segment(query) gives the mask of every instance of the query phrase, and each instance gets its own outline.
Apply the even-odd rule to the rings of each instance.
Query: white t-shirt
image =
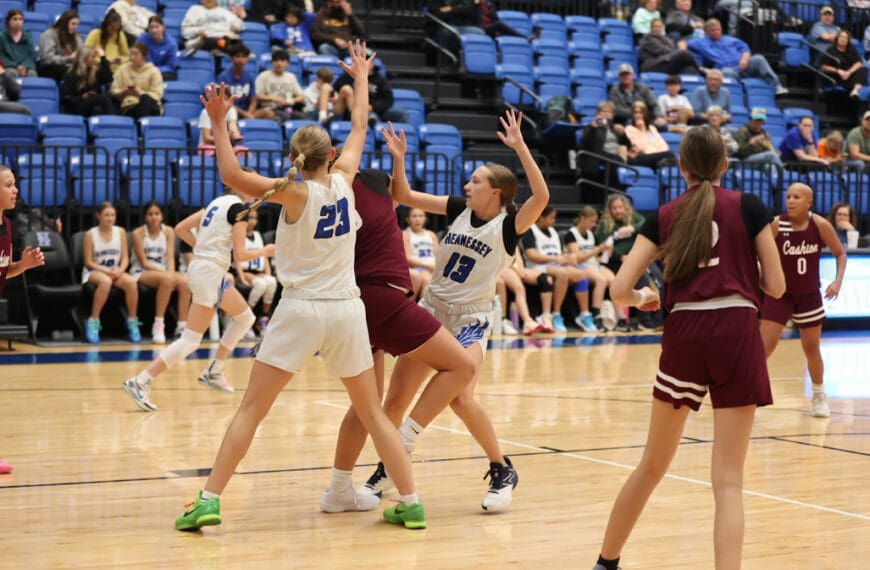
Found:
[[[286,71],[282,74],[278,75],[272,70],[267,70],[260,73],[255,80],[255,87],[257,95],[276,96],[280,97],[289,102],[294,98],[304,94],[295,76],[291,73]],[[278,107],[278,104],[270,101],[259,100],[258,102],[260,107],[271,109]]]
[[[672,97],[668,94],[663,94],[658,97],[657,102],[662,115],[666,117],[669,116],[668,111],[680,108],[692,109],[692,106],[687,97],[681,94],[674,97]]]
[[[200,114],[198,121],[198,128],[201,129],[205,128],[212,129],[212,122],[207,112],[204,108]],[[227,119],[228,129],[232,122],[236,122],[238,120],[238,116],[235,106],[227,112]],[[204,142],[201,131],[200,130],[199,144],[203,144]]]

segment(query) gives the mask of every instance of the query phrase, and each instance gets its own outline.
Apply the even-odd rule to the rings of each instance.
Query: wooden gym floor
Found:
[[[228,363],[228,376],[238,391],[231,395],[202,389],[195,381],[209,353],[205,349],[157,380],[151,397],[160,408],[156,413],[140,412],[119,386],[153,357],[152,346],[49,349],[17,344],[15,352],[0,352],[0,456],[16,467],[12,475],[0,476],[0,568],[383,568],[592,568],[613,499],[643,449],[659,348],[657,335],[609,336],[494,340],[477,391],[521,477],[509,512],[485,515],[479,505],[487,487],[482,478],[489,464],[453,413],[442,413],[420,439],[413,473],[430,522],[427,531],[409,531],[380,521],[380,511],[329,515],[318,512],[319,496],[328,482],[336,430],[348,402],[339,381],[326,376],[322,363],[314,357],[279,398],[222,498],[223,525],[194,533],[175,532],[172,522],[201,486],[245,386],[252,360],[242,356]],[[798,340],[783,340],[770,361],[776,404],[758,411],[745,476],[746,539],[744,569],[864,569],[870,566],[870,335],[852,332],[823,334],[831,419],[809,416],[809,385]],[[708,479],[713,417],[707,401],[701,412],[690,416],[681,448],[668,476],[654,494],[623,554],[623,569],[712,568],[713,499]],[[369,443],[354,474],[357,486],[369,475],[376,457]],[[397,498],[394,493],[383,500],[384,508]]]

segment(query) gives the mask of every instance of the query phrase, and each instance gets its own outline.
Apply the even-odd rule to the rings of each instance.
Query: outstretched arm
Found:
[[[634,289],[634,285],[647,268],[655,259],[658,254],[658,246],[643,235],[639,235],[636,240],[630,252],[624,258],[621,266],[610,288],[612,301],[616,304],[638,307],[642,310],[657,310],[660,305],[659,295],[648,286],[641,289]]]
[[[522,114],[510,109],[505,112],[505,117],[498,117],[505,132],[497,132],[498,136],[504,144],[515,151],[525,171],[532,193],[530,197],[517,212],[515,226],[517,234],[525,233],[535,222],[540,216],[549,201],[549,190],[541,170],[535,162],[529,149],[523,139],[521,131]]]
[[[368,76],[373,67],[376,54],[366,57],[366,44],[357,40],[348,47],[352,65],[348,65],[339,60],[339,65],[354,79],[353,106],[351,110],[351,130],[344,143],[341,155],[332,168],[332,172],[342,174],[350,185],[359,168],[368,130],[369,84]]]
[[[402,204],[436,214],[445,214],[447,210],[448,197],[444,196],[435,196],[421,192],[411,190],[406,171],[405,162],[405,156],[407,149],[407,140],[403,130],[397,134],[391,122],[388,123],[389,131],[385,128],[381,129],[387,147],[393,159],[393,169],[391,189],[394,200]]]

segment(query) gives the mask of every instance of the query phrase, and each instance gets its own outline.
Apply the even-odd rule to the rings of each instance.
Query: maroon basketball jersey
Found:
[[[716,200],[710,236],[713,242],[712,256],[706,267],[701,268],[690,277],[682,282],[668,283],[665,289],[665,306],[670,311],[676,303],[696,302],[738,294],[760,307],[761,303],[758,268],[753,236],[748,235],[742,212],[742,193],[716,187],[714,191]],[[661,245],[666,243],[680,202],[696,190],[690,189],[678,198],[661,207],[658,213]]]
[[[368,283],[377,284],[389,283],[410,290],[412,287],[401,228],[399,228],[392,198],[389,192],[389,178],[385,173],[374,170],[365,170],[357,174],[352,185],[355,194],[356,208],[362,220],[362,225],[357,233],[355,255],[355,275],[358,284]]]
[[[3,224],[0,228],[0,293],[2,293],[6,280],[9,267],[11,263],[12,247],[12,225],[11,220],[4,215],[2,219]]]
[[[811,213],[806,229],[799,231],[794,230],[793,225],[787,214],[783,213],[777,218],[778,230],[776,241],[786,282],[786,291],[790,293],[810,293],[819,291],[820,287],[819,262],[824,242],[818,228]]]

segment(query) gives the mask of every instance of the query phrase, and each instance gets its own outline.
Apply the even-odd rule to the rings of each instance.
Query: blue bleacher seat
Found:
[[[518,65],[530,68],[534,65],[534,53],[529,43],[523,38],[508,36],[499,36],[496,39],[500,60],[499,61],[504,64]]]
[[[687,185],[677,165],[660,168],[658,172],[660,186],[664,192],[663,201],[667,202],[674,199],[686,190]]]
[[[129,180],[129,205],[136,207],[141,206],[154,199],[162,204],[168,204],[174,196],[174,189],[172,179],[171,162],[161,153],[147,153],[143,155],[134,154],[125,162],[122,168],[124,176]]]
[[[243,119],[238,122],[239,128],[245,139],[245,146],[255,150],[280,150],[284,147],[283,134],[280,125],[274,121],[266,119]]]
[[[423,124],[426,119],[424,100],[418,91],[407,89],[399,89],[393,88],[394,106],[405,110],[408,114],[410,123],[417,127]]]
[[[333,70],[335,80],[344,73],[343,69],[339,66],[337,57],[329,55],[310,55],[302,58],[302,69],[305,76],[305,81],[301,84],[307,85],[313,80],[317,70],[322,67],[326,67]]]
[[[681,133],[671,132],[665,131],[661,131],[660,133],[662,137],[668,144],[671,151],[676,157],[678,154],[678,149],[683,136]]]
[[[220,179],[215,158],[211,157],[191,156],[193,157],[181,157],[178,161],[178,197],[186,206],[203,207],[216,197],[222,193],[223,185]]]
[[[870,214],[870,173],[850,170],[846,174],[845,179],[846,187],[848,190],[848,200],[859,216],[865,216]]]
[[[461,150],[452,145],[441,146],[433,144],[428,147],[416,165],[416,177],[422,184],[425,191],[430,194],[439,195],[453,195],[457,193],[462,175],[462,163]]]
[[[461,36],[462,54],[462,62],[465,69],[468,73],[484,75],[493,75],[497,61],[496,46],[492,38],[486,35],[478,34],[465,34]]]
[[[117,197],[115,191],[116,171],[110,155],[98,149],[98,155],[84,154],[79,157],[72,157],[70,163],[70,169],[73,180],[73,196],[78,206],[93,207],[105,201],[114,201]]]
[[[68,195],[66,161],[56,157],[50,149],[43,153],[22,153],[18,155],[17,166],[18,177],[17,182],[18,189],[27,205],[33,207],[52,207],[65,205]]]
[[[343,145],[351,129],[351,125],[350,121],[340,121],[334,120],[330,122],[328,129],[334,145]],[[368,168],[370,164],[371,155],[375,150],[375,137],[372,129],[368,129],[366,135],[364,146],[364,153],[369,153],[368,155],[364,155],[359,168]]]
[[[523,66],[511,64],[500,64],[496,66],[496,77],[505,80],[501,88],[501,95],[505,102],[512,105],[527,106],[535,104],[535,99],[527,93],[523,91],[514,83],[505,78],[509,78],[533,93],[535,89],[534,78],[530,68]]]
[[[561,83],[543,83],[538,86],[537,92],[541,100],[538,103],[539,111],[546,112],[546,105],[550,98],[559,96],[571,99],[572,95],[570,85],[566,85]]]
[[[462,137],[458,129],[454,126],[449,124],[431,123],[427,123],[418,128],[418,135],[422,144],[426,149],[430,145],[436,145],[442,147],[453,147],[457,149],[457,153],[462,151]]]
[[[534,67],[534,75],[536,83],[540,85],[544,83],[551,84],[557,84],[570,87],[572,79],[569,70],[562,67],[554,66],[542,66]]]
[[[53,79],[42,77],[36,77],[26,76],[21,78],[21,94],[20,102],[31,108],[34,116],[59,113],[59,103],[60,99],[57,84]]]
[[[182,76],[182,71],[193,70],[201,70],[209,72],[214,79],[216,71],[216,65],[214,57],[210,53],[202,51],[198,51],[191,55],[182,55],[177,58],[177,63],[179,72],[179,76]]]
[[[21,147],[29,145],[36,145],[38,137],[38,127],[33,117],[29,115],[10,113],[0,113],[0,145],[17,145]],[[10,147],[4,152],[6,164],[15,163],[17,159],[19,148],[13,147]]]
[[[283,123],[284,134],[288,147],[293,136],[298,129],[307,125],[313,125],[320,126],[319,121],[307,120],[291,120]]]
[[[540,38],[552,38],[559,41],[564,45],[567,40],[567,26],[561,15],[541,12],[531,13],[530,19],[533,28],[540,28]]]
[[[23,0],[0,0],[0,13],[5,17],[9,10],[14,9],[18,10],[22,12],[27,11],[27,3]]]
[[[396,132],[404,131],[407,143],[406,164],[406,172],[409,176],[413,176],[413,167],[414,161],[413,156],[420,151],[420,140],[415,125],[408,123],[392,123]],[[387,172],[390,172],[392,168],[392,156],[383,145],[383,136],[380,129],[376,129],[376,144],[381,146],[382,153],[378,157],[371,165],[372,168],[378,168]]]
[[[183,120],[176,117],[144,117],[139,120],[139,126],[142,136],[143,147],[187,147],[188,143],[187,130]]]
[[[96,115],[88,119],[88,129],[89,135],[93,138],[111,137],[116,138],[124,138],[131,139],[135,141],[137,137],[136,122],[131,118],[126,116],[114,115]]]
[[[266,25],[258,22],[246,21],[245,28],[240,34],[241,39],[246,46],[250,49],[253,54],[269,53],[271,50],[270,45],[271,41],[268,29]]]
[[[60,15],[71,7],[70,0],[36,0],[34,4],[32,13],[38,13],[48,18],[49,22],[43,30],[56,20]],[[25,14],[25,29],[33,31],[33,29],[28,27],[27,11]]]
[[[833,205],[839,202],[844,201],[845,197],[844,192],[843,179],[838,171],[824,170],[814,170],[807,173],[808,186],[813,189],[813,211],[826,216],[830,211]]]
[[[634,36],[633,31],[630,25],[627,21],[614,18],[599,18],[598,23],[603,39],[604,43],[633,47],[634,45]]]
[[[769,207],[773,207],[771,190],[775,179],[772,175],[769,168],[765,166],[755,167],[757,166],[744,163],[740,167],[736,167],[732,170],[734,187],[746,193],[752,194],[758,197],[763,203]]]
[[[526,36],[531,35],[532,29],[531,18],[527,13],[513,10],[498,10],[497,14],[500,20],[518,32]]]
[[[590,32],[595,34],[597,40],[600,40],[600,31],[598,27],[598,23],[592,16],[578,15],[567,15],[564,19],[567,30],[573,36],[579,32],[583,35],[585,35]]]
[[[184,121],[197,120],[203,108],[201,104],[181,102],[169,102],[164,104],[164,116],[181,118]]]
[[[196,83],[184,80],[177,81],[167,81],[164,85],[164,100],[167,102],[187,102],[201,104],[199,97],[203,92],[203,87]]]
[[[48,11],[41,11],[37,12],[24,12],[24,30],[30,32],[34,41],[34,45],[38,45],[37,36],[49,27],[54,21],[56,16],[62,13],[53,14]]]

